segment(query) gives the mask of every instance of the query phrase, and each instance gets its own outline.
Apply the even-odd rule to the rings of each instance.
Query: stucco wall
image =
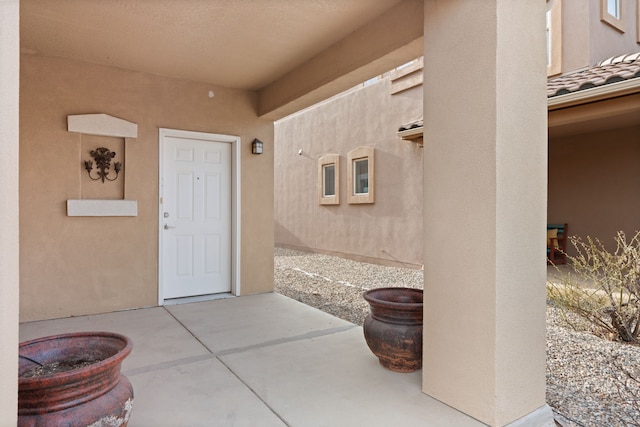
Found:
[[[623,2],[625,9],[625,31],[621,32],[600,20],[600,0],[562,0],[562,72],[564,73],[596,64],[598,62],[613,56],[637,52],[640,48],[637,38],[637,27],[640,23],[637,16],[638,0],[630,0]]]
[[[17,411],[18,379],[14,374],[18,368],[18,318],[19,284],[19,260],[18,256],[19,238],[18,232],[19,226],[18,206],[19,202],[19,167],[18,163],[19,149],[18,139],[19,131],[18,103],[19,69],[19,2],[14,0],[0,2],[0,155],[4,165],[0,169],[0,255],[0,365],[4,372],[0,385],[0,417],[4,425],[11,426],[16,425]]]
[[[549,143],[549,184],[548,221],[552,223],[568,223],[570,235],[598,237],[612,249],[613,239],[617,231],[622,230],[630,237],[636,230],[640,230],[640,194],[637,187],[640,182],[640,170],[636,162],[640,155],[640,146],[638,138],[640,126],[551,139]],[[569,254],[575,254],[572,247]]]
[[[562,38],[562,72],[565,73],[589,65],[590,59],[589,52],[590,48],[589,37],[589,20],[591,17],[590,8],[587,1],[581,0],[562,0],[561,4],[562,12],[562,26],[561,30]],[[591,0],[591,2],[597,2],[600,0]]]
[[[640,51],[640,44],[637,43],[638,39],[637,26],[639,25],[637,12],[638,4],[637,0],[628,0],[621,3],[624,9],[624,19],[625,21],[624,32],[618,30],[600,20],[600,1],[590,1],[590,9],[592,16],[590,23],[591,30],[590,43],[591,47],[590,58],[590,63],[584,65],[592,65],[600,61],[608,58],[612,56],[632,53]]]
[[[422,264],[422,149],[417,143],[402,140],[396,135],[399,125],[422,117],[422,86],[390,96],[390,80],[385,79],[377,83],[349,93],[277,122],[275,126],[276,149],[275,158],[275,240],[278,245],[335,254],[373,262],[393,264],[399,261],[414,266]],[[375,204],[349,204],[347,200],[347,153],[359,146],[375,147]],[[318,200],[318,159],[325,154],[340,154],[340,205],[319,205]]]
[[[525,415],[545,408],[545,284],[546,272],[541,231],[545,228],[547,159],[544,45],[544,2],[489,0],[479,2],[464,0],[425,0],[425,92],[424,215],[425,239],[423,391],[490,426],[525,425],[540,426],[552,424],[550,410],[547,420],[522,420]]]
[[[256,118],[254,93],[73,61],[24,54],[21,59],[20,114],[20,257],[20,316],[22,321],[51,318],[157,305],[158,265],[158,128],[162,127],[241,136],[242,140],[242,235],[241,292],[245,294],[273,290],[273,225],[266,218],[271,218],[273,181],[272,168],[273,127],[271,122]],[[81,198],[82,161],[88,156],[80,151],[80,134],[67,132],[66,123],[67,114],[106,113],[138,124],[138,139],[126,141],[125,178],[125,198],[138,200],[138,217],[67,217],[65,200]],[[250,155],[250,143],[256,136],[265,142],[265,155],[255,156]],[[208,96],[210,89],[216,94],[212,99]]]

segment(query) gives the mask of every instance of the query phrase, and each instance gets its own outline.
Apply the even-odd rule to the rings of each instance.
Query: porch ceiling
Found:
[[[21,48],[23,52],[75,59],[92,63],[216,84],[231,88],[258,90],[277,80],[397,4],[401,0],[259,0],[135,0],[21,0]]]
[[[547,89],[549,111],[548,124],[550,137],[560,137],[590,133],[640,125],[640,51],[632,54],[610,58],[591,67],[548,80]]]
[[[586,104],[558,110],[549,111],[548,120],[548,127],[549,137],[553,138],[607,131],[640,125],[640,93]]]

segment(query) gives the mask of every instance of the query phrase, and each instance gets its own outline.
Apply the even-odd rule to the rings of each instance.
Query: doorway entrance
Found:
[[[166,129],[160,129],[159,242],[159,301],[161,305],[170,300],[209,296],[219,294],[237,293],[237,279],[234,266],[238,263],[234,253],[237,234],[234,202],[237,198],[234,174],[239,138],[232,136]]]

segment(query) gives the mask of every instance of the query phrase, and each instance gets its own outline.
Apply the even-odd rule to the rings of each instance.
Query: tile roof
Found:
[[[547,97],[549,98],[579,91],[636,78],[640,78],[640,52],[636,53],[610,58],[588,68],[558,77],[548,79],[547,84]]]
[[[547,80],[547,97],[549,98],[614,83],[636,78],[640,78],[640,52],[614,57],[605,60],[595,65],[582,70],[570,73],[562,76],[551,78]],[[405,132],[412,129],[421,128],[423,125],[423,120],[422,119],[404,124],[399,127],[398,132]]]
[[[421,119],[414,121],[401,125],[399,129],[398,128],[398,132],[400,132],[412,129],[419,128],[423,127],[423,120],[421,117]]]

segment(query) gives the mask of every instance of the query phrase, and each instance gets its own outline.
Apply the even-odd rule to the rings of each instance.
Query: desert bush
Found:
[[[576,314],[591,323],[599,335],[625,342],[638,343],[640,331],[640,231],[628,242],[624,232],[618,232],[615,238],[616,248],[614,252],[608,251],[600,240],[589,237],[585,239],[569,237],[578,254],[574,256],[567,255],[568,264],[574,272],[560,272],[560,283],[547,282],[548,297],[560,308]],[[570,319],[570,315],[564,318]]]

